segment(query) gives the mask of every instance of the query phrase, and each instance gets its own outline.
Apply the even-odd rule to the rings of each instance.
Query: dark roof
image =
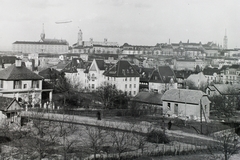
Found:
[[[53,68],[49,68],[45,69],[39,72],[38,74],[43,77],[45,78],[43,79],[57,79],[57,78],[60,73],[60,72]]]
[[[104,72],[105,77],[106,76],[115,77],[138,77],[140,76],[138,72],[136,70],[128,61],[124,60],[119,60],[115,65],[108,70]]]
[[[48,45],[68,45],[68,42],[65,40],[48,40],[44,41],[16,41],[12,44],[36,44],[43,45],[41,44]]]
[[[7,111],[7,110],[14,101],[16,101],[16,99],[14,98],[4,97],[0,97],[0,110],[3,111]]]
[[[22,65],[21,67],[17,67],[14,65],[16,64],[12,65],[5,69],[0,71],[0,79],[5,80],[40,80],[44,78],[35,73],[30,70],[24,66]]]
[[[175,70],[174,72],[176,76],[176,78],[179,78],[186,79],[193,73],[195,73],[193,71],[189,70],[179,70],[181,71]]]
[[[73,58],[72,61],[65,66],[62,71],[64,72],[71,73],[77,73],[77,69],[86,69],[86,66],[84,62],[81,58]]]
[[[162,94],[151,92],[139,92],[136,96],[131,99],[133,101],[141,102],[144,103],[153,104],[162,105],[162,99],[161,101],[162,95]]]
[[[0,59],[0,64],[7,64],[5,63],[10,64],[14,64],[16,59],[18,59],[14,56],[1,56]]]
[[[154,70],[151,77],[149,81],[149,82],[164,83],[171,83],[171,80],[173,80],[173,82],[176,82],[176,77],[172,69],[168,66],[159,66],[157,70],[156,68],[155,72]]]
[[[220,94],[224,95],[239,94],[240,92],[240,84],[232,84],[234,85],[228,84],[214,84],[213,86],[212,88],[209,89],[213,90],[213,87],[214,87]]]
[[[104,60],[96,60],[96,63],[99,69],[101,70],[105,70],[105,64]]]
[[[61,70],[65,68],[71,61],[65,60],[61,61],[56,65],[57,70],[58,69],[62,69]]]
[[[203,70],[203,74],[206,75],[213,75],[214,73],[219,74],[220,74],[221,70],[217,68],[206,68]]]
[[[163,94],[162,99],[162,101],[168,101],[177,102],[186,103],[195,104],[199,104],[200,102],[201,97],[206,96],[207,98],[207,95],[203,92],[201,90],[197,90],[181,89],[170,89],[172,90],[168,90]]]
[[[140,82],[149,82],[149,80],[152,74],[155,69],[156,68],[140,68],[138,72],[139,72],[140,76]]]

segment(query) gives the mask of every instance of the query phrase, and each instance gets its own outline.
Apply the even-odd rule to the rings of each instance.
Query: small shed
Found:
[[[14,98],[4,97],[0,97],[0,118],[1,122],[5,122],[3,121],[5,120],[10,123],[20,123],[20,118],[21,106],[18,101]]]
[[[163,106],[163,110],[164,114],[166,114],[170,116],[179,117],[183,117],[189,119],[193,119],[197,120],[201,118],[202,117],[202,120],[208,120],[209,116],[210,105],[210,101],[207,95],[203,92],[199,90],[178,89],[173,89],[166,91],[162,97]],[[202,112],[202,116],[201,115]]]

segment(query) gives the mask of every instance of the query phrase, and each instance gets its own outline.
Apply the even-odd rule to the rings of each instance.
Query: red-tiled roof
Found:
[[[40,80],[44,78],[35,73],[30,70],[24,66],[22,65],[21,67],[17,67],[14,65],[16,64],[12,65],[5,69],[0,71],[0,79],[5,80]]]

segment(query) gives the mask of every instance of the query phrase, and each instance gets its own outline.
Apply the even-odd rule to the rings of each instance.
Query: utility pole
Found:
[[[200,132],[202,135],[202,98],[201,96],[200,103]]]

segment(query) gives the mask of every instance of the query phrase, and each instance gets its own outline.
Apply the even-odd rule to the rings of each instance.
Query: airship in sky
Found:
[[[73,21],[71,20],[60,20],[62,21],[57,21],[54,23],[58,24],[71,23]]]

